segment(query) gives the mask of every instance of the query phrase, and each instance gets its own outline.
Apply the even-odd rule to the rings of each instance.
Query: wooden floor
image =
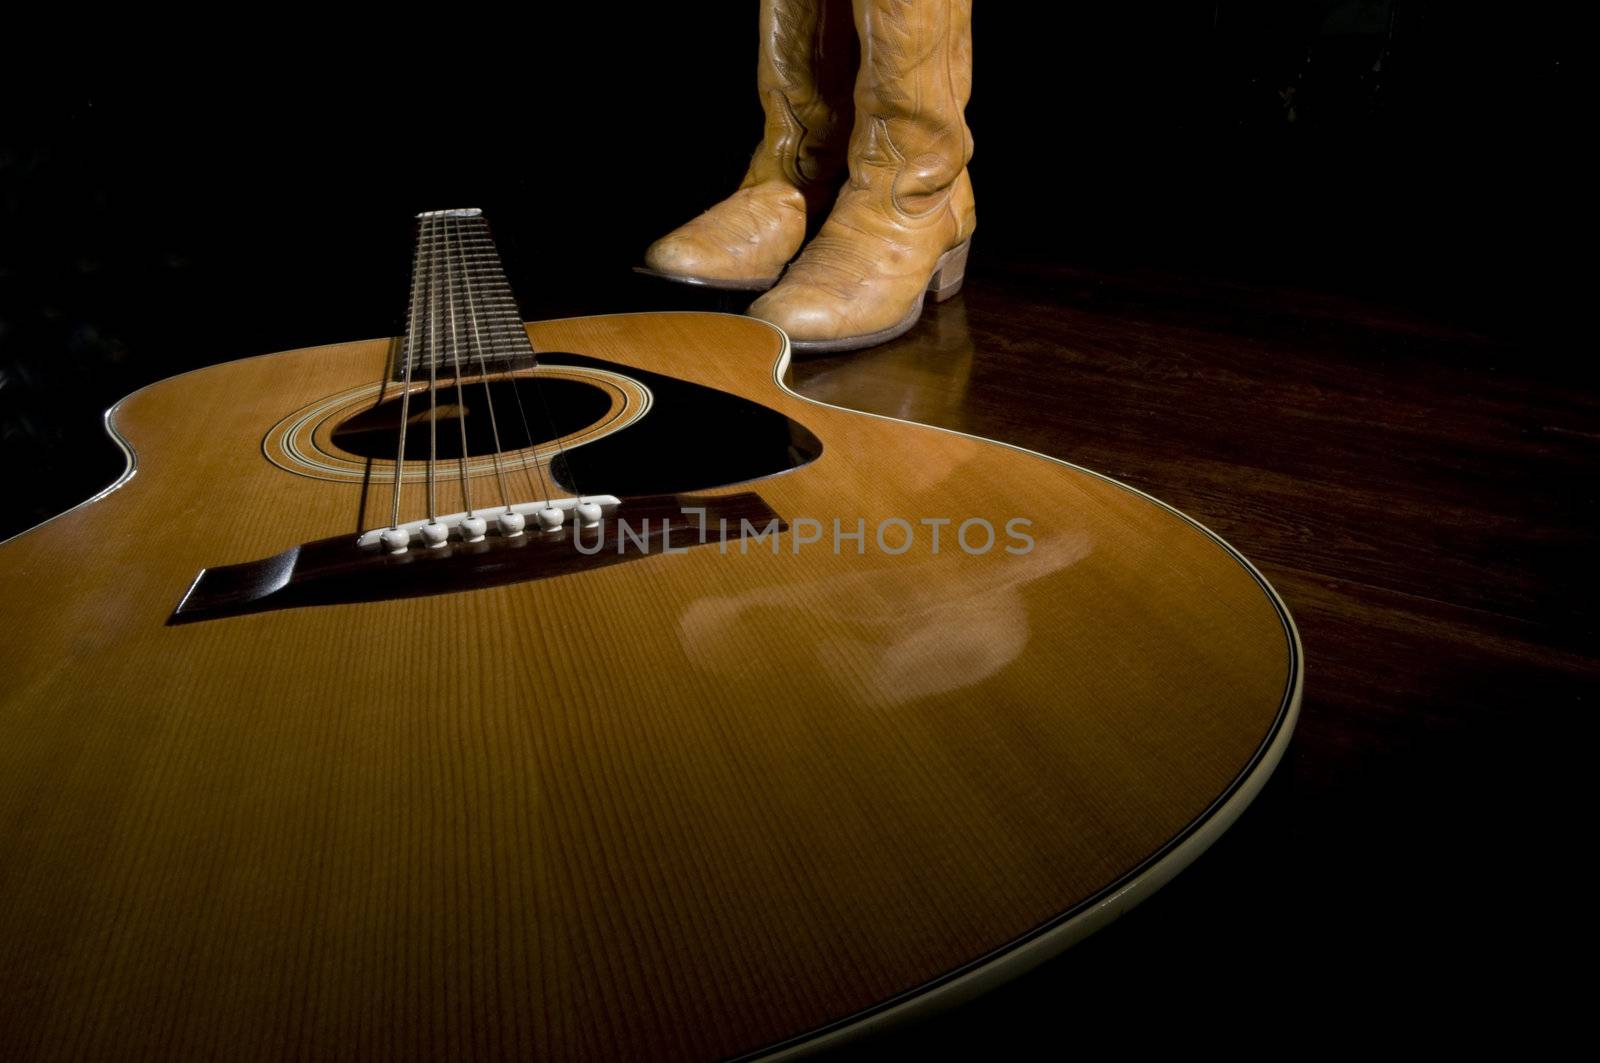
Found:
[[[1511,1021],[1526,964],[1560,930],[1568,845],[1558,817],[1576,777],[1564,767],[1594,701],[1600,659],[1592,600],[1600,410],[1593,374],[1532,339],[1493,337],[1359,299],[1136,270],[1106,272],[977,257],[967,290],[890,347],[798,363],[794,376],[803,393],[832,402],[995,437],[1106,472],[1170,502],[1212,527],[1258,564],[1294,609],[1307,652],[1307,691],[1297,736],[1277,777],[1235,830],[1156,899],[1092,941],[983,1001],[867,1047],[917,1050],[1086,1036],[1095,1044],[1130,1033],[1176,1044],[1207,1028],[1224,1045],[1266,1015],[1317,1024],[1328,1036],[1362,1038],[1390,1024],[1422,1030],[1430,1003],[1492,1007],[1490,1022]]]
[[[1309,667],[1300,728],[1284,764],[1255,805],[1218,844],[1149,903],[1068,954],[983,1000],[865,1046],[861,1053],[1033,1045],[1222,1048],[1259,1044],[1269,1025],[1288,1021],[1324,1040],[1386,1036],[1395,1024],[1436,1038],[1441,1014],[1459,1037],[1518,1017],[1508,1002],[1533,984],[1533,951],[1571,938],[1573,839],[1561,811],[1577,808],[1575,762],[1600,673],[1593,600],[1600,414],[1593,366],[1576,363],[1533,322],[1488,334],[1385,303],[1145,269],[1093,269],[987,256],[980,236],[967,289],[889,347],[797,363],[796,384],[814,398],[1002,439],[1108,473],[1181,508],[1220,533],[1260,566],[1296,613]],[[621,276],[600,306],[535,294],[523,307],[534,318],[601,310],[739,306]],[[377,331],[359,322],[305,322],[306,336],[235,336],[239,354]],[[52,473],[51,489],[84,498],[103,482],[113,448],[86,430],[83,482],[70,487]],[[86,425],[107,402],[73,391]],[[185,367],[138,362],[151,379]]]

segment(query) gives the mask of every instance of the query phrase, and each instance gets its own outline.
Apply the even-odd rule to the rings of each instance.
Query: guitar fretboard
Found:
[[[394,371],[396,379],[405,379],[409,367],[412,379],[426,378],[431,371],[440,376],[471,376],[533,362],[533,352],[522,325],[522,319],[484,217],[478,210],[449,210],[420,214],[406,331]]]

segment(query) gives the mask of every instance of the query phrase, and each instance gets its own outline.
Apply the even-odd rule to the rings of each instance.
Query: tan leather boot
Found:
[[[854,10],[862,60],[855,90],[855,124],[849,150],[850,178],[823,227],[773,289],[755,301],[747,313],[783,327],[797,350],[847,350],[882,343],[913,327],[928,291],[941,301],[960,290],[975,219],[974,198],[966,167],[974,147],[963,113],[971,91],[971,0],[855,0]]]
[[[824,216],[841,181],[850,133],[857,47],[849,0],[761,0],[757,80],[765,115],[764,136],[736,193],[654,243],[646,252],[646,272],[688,283],[720,288],[763,290],[771,287],[806,239],[809,221]]]

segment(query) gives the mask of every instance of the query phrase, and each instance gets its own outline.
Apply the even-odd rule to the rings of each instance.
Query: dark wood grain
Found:
[[[1361,297],[1161,272],[986,258],[979,252],[961,298],[928,310],[914,332],[881,349],[796,363],[798,390],[835,403],[934,423],[1065,456],[1149,491],[1205,522],[1258,563],[1293,608],[1307,649],[1307,698],[1286,769],[1230,835],[1159,897],[1095,939],[991,997],[862,1051],[1021,1048],[1060,1031],[1062,1002],[1071,1000],[1075,1035],[1097,1044],[1138,1027],[1143,1044],[1186,1049],[1222,1015],[1305,1014],[1337,1031],[1419,1020],[1401,1001],[1479,1002],[1501,1017],[1516,1014],[1525,990],[1514,978],[1562,928],[1561,905],[1517,904],[1563,856],[1575,773],[1561,737],[1594,705],[1599,671],[1591,562],[1600,543],[1594,474],[1600,463],[1600,408],[1592,362],[1551,359],[1541,321],[1495,336]]]
[[[1546,876],[1569,859],[1572,837],[1561,810],[1579,807],[1571,750],[1597,680],[1591,559],[1598,543],[1593,476],[1600,440],[1592,367],[1553,358],[1542,322],[1493,336],[1361,298],[1131,269],[1111,270],[985,257],[980,246],[966,290],[893,346],[795,365],[800,390],[831,402],[958,428],[1063,456],[1152,492],[1215,528],[1260,565],[1294,609],[1309,655],[1307,697],[1291,754],[1263,796],[1213,849],[1150,902],[1037,973],[946,1016],[863,1049],[1024,1049],[1061,1034],[1064,1012],[1081,1044],[1124,1043],[1131,1028],[1144,1046],[1236,1045],[1283,1021],[1303,1021],[1319,1040],[1404,1024],[1451,1036],[1422,1002],[1448,1002],[1450,1016],[1514,1018],[1540,948],[1563,939],[1563,891],[1546,900]],[[652,287],[618,292],[617,302],[635,306],[684,305],[684,293]],[[424,1043],[425,1031],[389,1029],[385,1045]],[[490,1031],[483,1051],[515,1043]]]

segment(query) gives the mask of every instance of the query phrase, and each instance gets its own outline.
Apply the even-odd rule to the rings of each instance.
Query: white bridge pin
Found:
[[[481,542],[492,528],[505,539],[520,536],[532,521],[537,521],[536,530],[550,532],[565,526],[570,511],[576,527],[592,528],[602,520],[605,506],[617,507],[622,505],[621,499],[611,495],[593,495],[588,497],[533,500],[494,507],[480,511],[471,510],[447,514],[436,514],[387,528],[373,528],[357,537],[357,547],[374,551],[382,547],[395,554],[404,554],[414,543],[431,547],[445,546],[453,535],[468,543]]]

